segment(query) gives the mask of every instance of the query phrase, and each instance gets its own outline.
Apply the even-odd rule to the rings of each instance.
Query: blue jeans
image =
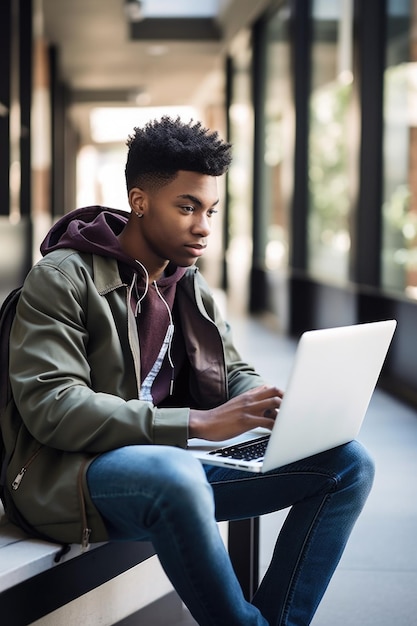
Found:
[[[186,451],[172,447],[147,445],[131,446],[104,453],[95,460],[88,469],[87,480],[92,499],[105,520],[112,540],[151,540],[162,565],[174,587],[200,626],[303,626],[310,623],[342,554],[350,533],[371,489],[374,471],[373,464],[364,448],[357,441],[264,474],[253,474],[243,471],[203,466]],[[249,518],[292,506],[278,537],[270,565],[252,601],[245,601],[215,521]]]

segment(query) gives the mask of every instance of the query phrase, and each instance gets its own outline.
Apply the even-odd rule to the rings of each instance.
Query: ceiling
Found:
[[[161,106],[174,105],[216,105],[224,103],[224,56],[228,45],[238,30],[252,21],[267,4],[269,0],[218,0],[216,23],[221,37],[192,40],[175,40],[159,37],[158,27],[152,28],[152,38],[145,39],[147,19],[140,23],[141,39],[132,40],[129,24],[124,9],[124,0],[43,0],[43,32],[48,42],[56,46],[61,74],[70,91],[72,104],[72,114],[84,140],[89,141],[89,111],[92,106],[139,105]]]

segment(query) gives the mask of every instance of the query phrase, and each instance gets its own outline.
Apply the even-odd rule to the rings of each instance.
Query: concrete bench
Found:
[[[23,626],[36,623],[54,626],[76,624],[112,624],[172,591],[172,587],[159,565],[151,544],[147,542],[137,542],[93,544],[87,552],[82,553],[78,545],[68,546],[67,550],[57,544],[27,537],[23,532],[5,519],[1,507],[0,538],[0,623],[6,626]],[[115,584],[116,578],[123,574],[126,579]],[[90,620],[86,617],[86,611],[93,616]],[[132,580],[126,580],[127,573]],[[108,601],[113,595],[115,601]],[[101,610],[106,615],[100,616]],[[113,588],[109,586],[113,580]]]
[[[74,626],[99,624],[103,626],[114,624],[173,592],[173,588],[164,573],[155,554],[151,542],[126,542],[95,544],[86,552],[81,552],[80,545],[72,545],[65,549],[60,545],[28,537],[5,518],[0,503],[0,624],[7,626],[26,626],[33,623],[39,626]],[[221,524],[221,531],[229,550],[234,567],[247,597],[252,595],[257,586],[258,566],[258,519]]]

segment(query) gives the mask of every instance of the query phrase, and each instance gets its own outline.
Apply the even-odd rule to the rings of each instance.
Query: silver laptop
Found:
[[[396,326],[395,319],[334,328],[308,331],[303,334],[299,341],[292,370],[280,409],[272,431],[264,429],[256,429],[225,442],[211,442],[200,439],[189,439],[189,451],[204,463],[230,467],[256,472],[264,472],[327,450],[355,439],[359,432],[376,385]]]

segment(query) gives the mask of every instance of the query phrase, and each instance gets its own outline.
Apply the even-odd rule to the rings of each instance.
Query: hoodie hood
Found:
[[[57,249],[68,248],[83,252],[116,259],[140,274],[141,278],[140,282],[146,283],[146,278],[140,265],[123,251],[119,243],[118,236],[125,226],[129,218],[129,212],[122,210],[96,205],[74,210],[65,215],[56,222],[50,230],[41,244],[40,251],[43,256]],[[177,282],[186,273],[187,268],[170,265],[167,274],[158,281],[158,285],[162,288],[168,287]],[[124,277],[130,281],[129,276]]]
[[[54,250],[62,248],[70,248],[82,252],[97,254],[101,256],[115,257],[126,262],[127,257],[121,249],[117,237],[127,223],[129,214],[125,211],[96,205],[82,208],[72,211],[60,218],[50,230],[41,245],[40,250],[43,256]]]

